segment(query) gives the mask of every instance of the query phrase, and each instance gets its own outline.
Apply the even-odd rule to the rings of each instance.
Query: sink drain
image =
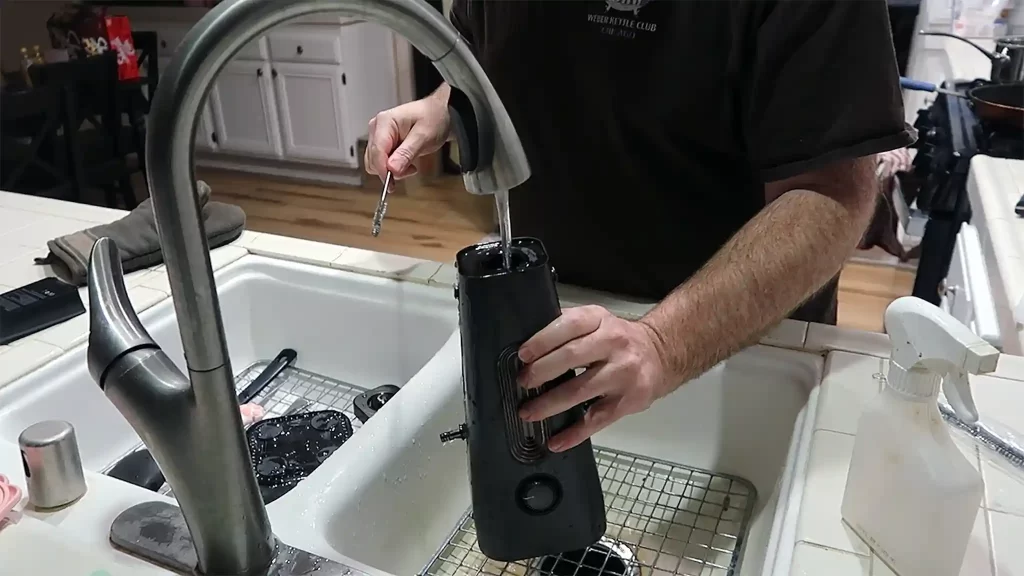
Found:
[[[534,561],[529,576],[640,576],[639,563],[627,545],[603,537],[599,542],[583,550],[565,553],[555,556],[540,557]]]

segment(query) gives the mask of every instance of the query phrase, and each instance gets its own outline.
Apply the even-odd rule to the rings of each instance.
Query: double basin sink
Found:
[[[544,574],[553,564],[506,565],[493,563],[473,551],[467,454],[461,441],[443,446],[438,435],[464,422],[457,306],[450,286],[424,285],[251,255],[215,273],[232,366],[236,373],[289,347],[299,352],[295,367],[368,390],[388,384],[402,389],[307,478],[267,508],[275,533],[283,542],[374,574]],[[808,413],[821,375],[821,357],[807,353],[755,345],[685,385],[644,413],[623,419],[594,437],[608,507],[608,543],[623,547],[641,566],[627,573],[669,576],[787,576],[802,456],[806,452],[810,434]],[[138,445],[140,439],[87,374],[84,345],[0,390],[0,444],[14,445],[21,430],[39,420],[64,419],[75,425],[85,468],[98,485],[101,473]],[[148,331],[181,368],[185,366],[172,302],[167,300],[139,314]],[[120,509],[96,514],[94,525],[78,523],[74,531],[90,542],[104,542],[110,519]],[[136,501],[160,497],[104,476],[102,484],[133,493]],[[17,470],[0,470],[20,482]]]

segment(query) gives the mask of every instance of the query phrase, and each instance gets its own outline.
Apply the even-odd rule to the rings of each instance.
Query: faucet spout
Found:
[[[252,469],[251,459],[241,434],[242,424],[238,408],[212,419],[202,408],[235,400],[232,390],[208,382],[220,373],[191,373],[192,384],[145,330],[128,299],[118,247],[110,238],[100,238],[93,247],[89,262],[90,334],[88,348],[88,367],[93,378],[143,440],[173,489],[192,537],[199,562],[197,569],[201,574],[234,576],[258,573],[271,562],[275,543]]]
[[[145,441],[175,493],[194,542],[201,574],[243,576],[263,572],[272,564],[275,541],[251,465],[236,400],[233,377],[194,176],[192,158],[194,135],[200,108],[218,74],[239,49],[273,26],[298,17],[330,12],[381,24],[404,36],[431,60],[449,86],[453,131],[459,140],[466,188],[470,193],[495,195],[499,200],[531,175],[522,144],[503,105],[472,52],[453,26],[423,0],[223,0],[192,28],[161,77],[149,112],[146,156],[151,198],[187,366],[187,378],[152,340],[134,314],[124,287],[117,249],[110,240],[99,240],[93,250],[89,274],[92,306],[89,360],[92,375]]]

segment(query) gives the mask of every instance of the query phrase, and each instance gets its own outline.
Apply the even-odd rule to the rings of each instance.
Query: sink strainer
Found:
[[[606,510],[607,526],[605,537],[586,550],[516,562],[500,562],[489,559],[479,551],[471,509],[466,513],[447,541],[419,575],[426,576],[733,576],[738,573],[745,538],[756,498],[754,487],[743,479],[626,453],[595,447],[594,452],[600,474]]]
[[[547,556],[533,560],[528,576],[641,576],[639,564],[630,548],[624,544],[604,537],[599,542],[584,550],[566,553],[556,556]]]

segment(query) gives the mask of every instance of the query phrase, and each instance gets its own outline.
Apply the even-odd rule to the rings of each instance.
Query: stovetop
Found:
[[[973,129],[979,153],[992,157],[1024,160],[1024,130],[1010,126],[983,121],[975,117],[975,122]],[[965,93],[969,90],[976,87],[991,84],[989,80],[976,80],[968,82],[956,82],[954,90]],[[973,104],[965,100],[973,114]]]
[[[965,187],[971,159],[977,154],[1001,158],[1024,159],[1024,132],[1009,126],[980,121],[969,99],[939,94],[930,106],[919,111],[915,126],[919,134],[919,140],[914,146],[918,151],[911,173],[903,176],[901,183],[907,204],[916,202],[918,208],[933,217],[937,215],[966,221],[970,221],[970,207]],[[944,88],[964,93],[974,87],[989,84],[988,80],[946,81]]]

